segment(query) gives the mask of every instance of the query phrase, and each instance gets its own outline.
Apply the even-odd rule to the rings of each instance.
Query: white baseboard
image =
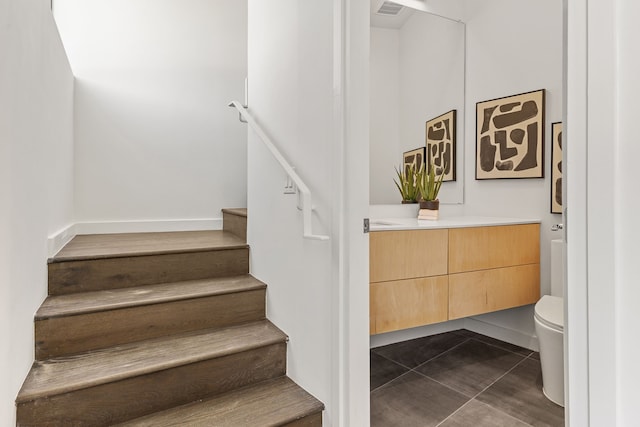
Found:
[[[429,325],[374,335],[370,337],[370,348],[374,348],[390,344],[428,336],[460,329],[464,329],[464,318],[455,320]]]
[[[207,218],[203,219],[163,220],[122,221],[86,222],[80,222],[75,224],[76,228],[76,234],[80,235],[87,234],[104,234],[127,233],[154,232],[188,231],[209,230],[218,230],[222,229],[222,218]]]
[[[51,235],[48,238],[47,246],[48,250],[48,257],[51,258],[65,246],[76,234],[75,224],[71,224],[66,227]]]
[[[473,318],[464,318],[420,327],[396,331],[382,334],[374,335],[370,337],[370,348],[374,348],[386,345],[409,340],[461,329],[465,329],[506,342],[536,351],[539,351],[538,338],[521,332],[486,322]]]
[[[489,323],[473,318],[464,318],[464,328],[471,331],[478,333],[506,342],[535,351],[539,351],[538,336],[532,336],[528,334],[501,326]]]
[[[203,219],[161,220],[125,221],[81,222],[72,224],[48,238],[48,252],[49,258],[53,256],[76,235],[95,234],[133,233],[154,232],[188,231],[211,230],[221,230],[223,225],[222,218],[207,218]]]

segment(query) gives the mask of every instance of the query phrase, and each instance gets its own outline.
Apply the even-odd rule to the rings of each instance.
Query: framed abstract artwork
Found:
[[[436,168],[435,173],[438,177],[444,171],[443,182],[452,181],[456,181],[456,110],[452,110],[426,122],[426,161],[427,165],[433,164]]]
[[[406,173],[411,165],[413,165],[416,172],[420,170],[424,163],[425,155],[425,147],[422,147],[403,153],[403,164],[405,172]]]
[[[544,178],[544,125],[545,91],[543,89],[535,91],[476,103],[476,180],[510,178]]]
[[[551,213],[561,214],[562,212],[563,201],[562,196],[562,154],[563,132],[563,127],[562,122],[552,123],[552,144],[551,177]]]

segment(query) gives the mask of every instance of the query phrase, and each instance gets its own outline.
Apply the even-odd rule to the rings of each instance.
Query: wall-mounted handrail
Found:
[[[295,184],[299,193],[301,194],[302,202],[303,226],[303,237],[310,239],[321,240],[329,240],[329,236],[323,235],[313,234],[312,229],[312,200],[311,193],[307,186],[293,168],[286,160],[271,140],[265,133],[245,107],[238,101],[233,101],[227,106],[238,109],[241,121],[245,121],[256,133],[271,153]]]

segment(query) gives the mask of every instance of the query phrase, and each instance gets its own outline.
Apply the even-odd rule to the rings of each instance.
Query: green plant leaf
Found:
[[[397,182],[394,178],[394,182],[400,193],[403,201],[417,201],[419,195],[417,178],[415,169],[412,165],[407,169],[401,166],[394,169],[398,178]]]
[[[435,166],[431,161],[428,166],[428,172],[422,168],[418,180],[418,186],[421,199],[425,201],[429,201],[436,200],[443,181],[445,168],[443,168],[442,173],[436,177],[435,170]]]

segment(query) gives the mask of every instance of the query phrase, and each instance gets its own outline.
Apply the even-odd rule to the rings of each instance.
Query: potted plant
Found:
[[[396,168],[395,169],[398,178],[397,182],[394,178],[394,181],[402,197],[402,203],[417,203],[419,198],[418,179],[418,174],[413,165],[404,167]]]
[[[420,209],[418,219],[438,219],[439,209],[439,204],[438,195],[444,176],[444,167],[441,174],[437,176],[435,173],[435,166],[430,164],[427,172],[423,166],[417,174],[418,189],[420,197]]]

